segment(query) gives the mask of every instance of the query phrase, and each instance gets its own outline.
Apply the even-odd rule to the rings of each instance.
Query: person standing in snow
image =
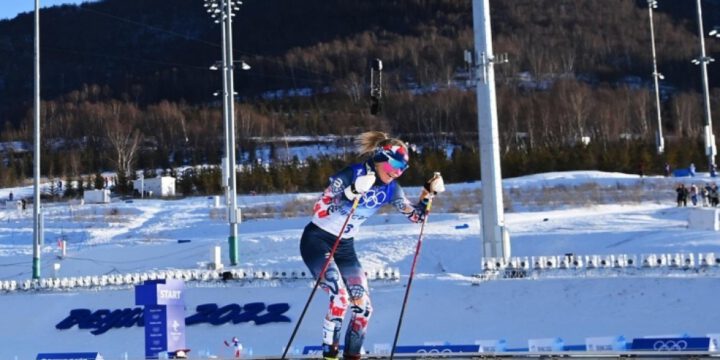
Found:
[[[693,206],[697,206],[698,200],[698,188],[695,184],[691,184],[690,189],[690,196]]]
[[[233,337],[230,342],[229,342],[225,340],[223,341],[226,347],[232,347],[234,351],[234,358],[237,359],[241,358],[243,347],[238,338],[237,337]]]
[[[720,203],[720,195],[718,191],[718,185],[714,183],[711,187],[709,192],[710,204],[713,207],[717,207]]]
[[[414,203],[407,199],[397,180],[409,166],[409,154],[407,144],[382,132],[371,131],[359,135],[356,140],[357,150],[365,160],[348,166],[330,177],[328,186],[314,206],[312,220],[305,228],[300,241],[300,252],[305,263],[316,279],[319,277],[328,255],[342,230],[342,237],[333,258],[320,281],[320,286],[330,297],[329,309],[324,319],[322,345],[324,359],[334,359],[338,357],[342,323],[347,310],[351,309],[351,318],[346,332],[343,359],[358,360],[372,311],[367,280],[354,247],[354,237],[363,223],[384,205],[391,204],[412,222],[421,223],[426,216],[426,205],[432,195],[444,191],[443,179],[437,174],[426,183],[419,201]],[[349,217],[355,198],[359,198],[358,206],[343,231],[342,226]]]
[[[683,207],[687,206],[688,189],[686,188],[684,184],[681,183],[676,189],[677,197],[677,206],[679,207]]]

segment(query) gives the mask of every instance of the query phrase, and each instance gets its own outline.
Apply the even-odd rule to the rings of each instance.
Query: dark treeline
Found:
[[[422,146],[422,153],[406,178],[409,183],[420,183],[423,169],[442,169],[446,178],[458,181],[479,179],[477,128],[474,89],[463,82],[467,75],[462,53],[473,46],[471,0],[442,0],[312,1],[269,0],[246,1],[235,19],[235,58],[250,62],[253,70],[235,73],[238,150],[251,154],[257,145],[252,139],[296,135],[354,135],[371,129],[387,131]],[[642,165],[648,173],[659,172],[666,161],[676,166],[706,162],[702,145],[703,115],[700,72],[689,60],[700,52],[692,9],[660,6],[655,15],[659,70],[664,74],[662,113],[667,152],[659,157],[654,152],[656,125],[647,5],[644,0],[508,0],[491,2],[495,53],[508,53],[511,62],[496,67],[503,177],[543,171],[590,169],[635,172]],[[224,145],[220,103],[211,94],[221,86],[219,74],[206,69],[220,57],[219,28],[205,13],[199,0],[107,0],[96,3],[52,8],[42,13],[43,144],[42,173],[50,177],[74,178],[108,169],[130,174],[133,169],[167,169],[183,165],[219,164]],[[32,16],[26,15],[0,23],[0,141],[32,140]],[[238,182],[245,191],[279,191],[312,190],[321,186],[299,181],[324,181],[328,172],[340,166],[336,159],[318,158],[305,163],[277,162],[268,167],[254,166],[252,156]],[[0,163],[0,186],[15,184],[32,174],[30,154],[6,155]],[[385,96],[381,115],[369,115],[369,60],[383,59]],[[180,174],[185,189],[209,194],[217,190],[207,181],[217,175],[209,169]],[[720,73],[710,67],[711,108],[720,111]],[[707,30],[718,18],[720,5],[704,1]],[[708,55],[720,58],[720,39],[707,38]],[[451,155],[428,157],[449,146],[457,149]],[[305,92],[303,96],[287,95],[293,89]]]

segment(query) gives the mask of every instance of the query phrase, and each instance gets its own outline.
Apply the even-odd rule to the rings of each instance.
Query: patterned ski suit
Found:
[[[343,232],[342,238],[332,261],[328,267],[320,284],[323,289],[330,297],[329,309],[324,321],[323,332],[323,347],[338,346],[343,318],[348,308],[352,310],[350,322],[345,337],[345,357],[353,357],[359,355],[372,309],[369,296],[367,280],[354,248],[354,235],[358,232],[360,225],[386,204],[391,204],[413,222],[422,222],[425,215],[425,205],[423,201],[412,203],[406,198],[402,189],[395,181],[385,185],[378,177],[372,188],[362,196],[356,209]],[[353,201],[345,196],[344,189],[354,182],[355,178],[374,170],[374,162],[368,162],[351,165],[330,177],[330,184],[315,205],[312,221],[307,225],[301,238],[300,249],[303,260],[313,274],[317,278],[338,235],[351,210]]]

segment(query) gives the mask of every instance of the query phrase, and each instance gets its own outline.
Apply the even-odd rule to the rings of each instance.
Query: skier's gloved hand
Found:
[[[433,177],[427,181],[424,185],[424,189],[431,194],[436,195],[445,191],[445,188],[443,178],[439,172],[435,172]]]
[[[354,183],[349,186],[345,188],[344,193],[347,198],[353,200],[357,197],[368,191],[372,187],[376,180],[375,172],[369,172],[365,175],[358,176],[355,180]]]

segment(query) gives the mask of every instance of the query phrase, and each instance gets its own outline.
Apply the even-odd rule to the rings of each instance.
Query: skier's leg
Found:
[[[350,303],[351,318],[346,332],[345,341],[345,348],[343,356],[346,359],[359,359],[361,354],[361,348],[363,344],[367,329],[368,324],[372,313],[372,308],[368,288],[367,279],[362,268],[358,266],[353,268],[350,272],[343,271],[344,277],[348,291]]]
[[[369,296],[369,289],[367,279],[355,252],[353,243],[353,239],[345,239],[336,253],[335,260],[339,268],[349,296],[349,307],[351,311],[351,318],[346,332],[345,341],[345,345],[343,357],[346,359],[359,359],[368,324],[372,311],[371,302]]]
[[[328,266],[320,282],[320,286],[330,297],[329,308],[323,322],[323,356],[327,358],[337,358],[339,345],[340,332],[343,318],[348,307],[348,300],[347,291],[342,281],[337,265],[333,261]],[[316,279],[320,275],[327,256],[332,247],[330,243],[334,241],[334,236],[320,229],[312,223],[305,228],[300,245],[301,255],[305,263]]]
[[[323,356],[327,358],[335,358],[338,356],[340,335],[343,319],[348,308],[348,297],[347,290],[341,279],[337,266],[333,263],[331,263],[324,275],[320,283],[321,288],[329,295],[329,307],[323,322]]]

